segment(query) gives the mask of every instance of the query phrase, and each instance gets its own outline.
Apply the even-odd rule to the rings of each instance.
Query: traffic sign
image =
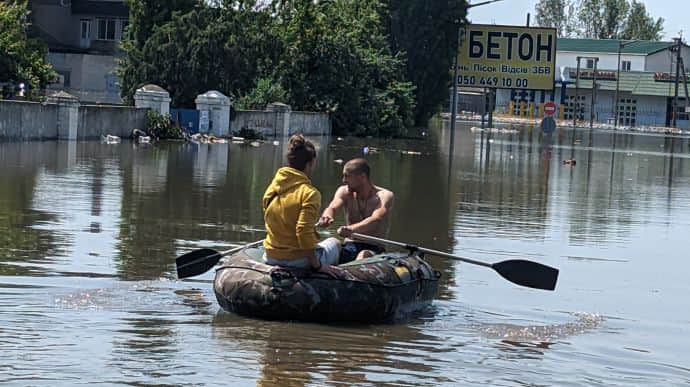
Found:
[[[549,102],[544,103],[544,112],[546,116],[552,116],[555,114],[556,110],[556,106],[554,102],[551,101],[547,101]]]

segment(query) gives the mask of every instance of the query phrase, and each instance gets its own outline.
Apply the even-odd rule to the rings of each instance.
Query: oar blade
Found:
[[[552,291],[555,290],[559,272],[559,270],[555,268],[531,261],[523,260],[508,260],[492,264],[492,268],[498,272],[504,278],[516,284],[532,288]]]
[[[179,279],[187,278],[202,274],[208,271],[218,263],[222,256],[218,251],[211,249],[203,248],[185,254],[177,258],[176,261],[177,274]]]

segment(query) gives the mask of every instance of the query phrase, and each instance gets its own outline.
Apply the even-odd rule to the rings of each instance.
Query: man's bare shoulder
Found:
[[[347,185],[341,185],[336,191],[334,195],[335,198],[347,199],[351,195],[347,187]]]
[[[384,200],[392,200],[394,197],[394,193],[390,190],[382,187],[376,186],[377,193],[376,191],[376,193],[379,198],[383,201]]]

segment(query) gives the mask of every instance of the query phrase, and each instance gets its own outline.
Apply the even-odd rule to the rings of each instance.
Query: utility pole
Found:
[[[576,75],[576,79],[575,86],[576,84],[575,94],[575,98],[573,102],[573,127],[575,128],[577,125],[577,118],[579,114],[579,106],[578,102],[579,96],[579,88],[580,68],[580,64],[582,57],[578,56],[577,59]]]
[[[676,49],[676,68],[675,81],[674,94],[673,111],[672,109],[673,114],[672,127],[677,127],[678,105],[679,84],[680,76],[680,68],[681,56],[682,40],[680,37],[676,39],[677,44]]]
[[[593,127],[593,122],[595,114],[596,90],[597,92],[597,70],[599,57],[593,58],[594,60],[593,78],[592,83],[592,93],[590,111],[590,129],[594,128]]]
[[[623,46],[623,42],[619,40],[618,51],[618,60],[616,80],[616,87],[614,103],[614,117],[615,121],[614,126],[617,130],[619,123],[619,96],[620,78],[621,58],[621,54]]]

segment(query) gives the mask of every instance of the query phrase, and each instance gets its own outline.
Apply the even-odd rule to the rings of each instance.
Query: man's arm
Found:
[[[347,193],[347,186],[340,186],[336,191],[333,199],[327,208],[323,212],[319,220],[319,225],[323,227],[330,226],[334,222],[337,211],[343,207],[345,203],[345,196]]]
[[[344,237],[349,237],[352,233],[371,234],[376,232],[381,221],[384,221],[389,214],[392,208],[394,200],[394,194],[388,190],[383,190],[379,192],[380,205],[372,212],[372,214],[361,221],[357,223],[338,228],[338,234]]]

